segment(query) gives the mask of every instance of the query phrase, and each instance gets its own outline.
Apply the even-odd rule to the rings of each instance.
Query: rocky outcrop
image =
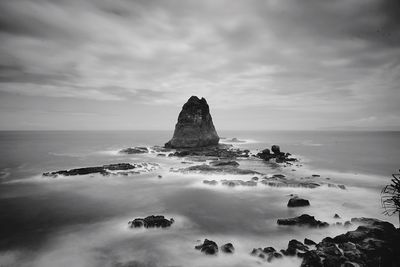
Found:
[[[288,202],[287,206],[290,207],[298,207],[309,206],[310,204],[308,200],[294,196],[296,197],[292,197]]]
[[[303,258],[302,267],[327,266],[355,266],[372,267],[379,266],[388,267],[397,266],[400,261],[400,231],[391,224],[380,220],[368,218],[353,218],[351,222],[362,224],[356,230],[331,238],[324,238],[321,242],[316,245],[316,249],[306,253]]]
[[[133,220],[128,222],[128,225],[132,228],[138,228],[142,227],[147,228],[164,228],[169,227],[174,223],[174,219],[172,218],[169,220],[164,217],[165,216],[159,215],[152,215],[145,218],[137,218]]]
[[[330,225],[326,222],[323,222],[315,219],[315,217],[307,214],[304,214],[297,217],[285,219],[278,219],[277,222],[280,225],[294,225],[301,226],[318,227],[316,228],[322,227],[326,227]]]
[[[218,246],[215,242],[211,240],[205,239],[203,243],[203,244],[195,246],[195,249],[199,250],[204,253],[210,255],[214,255],[218,253]]]
[[[204,98],[199,99],[197,96],[192,96],[183,106],[178,118],[173,137],[170,141],[165,144],[165,147],[174,148],[191,148],[211,146],[218,145],[219,138],[214,126],[212,120],[207,102]]]
[[[195,148],[181,148],[173,153],[169,153],[169,157],[199,157],[212,158],[227,159],[244,158],[248,158],[250,151],[248,150],[243,150],[235,148],[234,149],[232,145],[220,144],[216,146],[203,147]]]
[[[266,161],[269,161],[274,158],[277,163],[289,162],[298,161],[296,160],[298,159],[294,158],[289,157],[292,155],[289,153],[285,153],[280,151],[280,147],[277,145],[273,145],[271,148],[271,152],[269,148],[263,150],[256,155],[258,157]]]
[[[101,166],[91,167],[78,168],[69,170],[63,170],[43,173],[43,176],[55,178],[59,176],[74,176],[79,175],[100,174],[104,176],[114,174],[118,175],[119,174],[124,175],[133,174],[137,174],[154,170],[159,166],[153,163],[139,163],[135,164],[125,163],[117,163],[115,164],[110,164]]]

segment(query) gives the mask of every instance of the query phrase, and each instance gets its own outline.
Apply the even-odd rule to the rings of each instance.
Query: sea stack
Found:
[[[199,99],[197,96],[191,96],[187,102],[183,106],[178,118],[173,137],[170,141],[165,144],[165,147],[172,148],[194,148],[218,145],[219,137],[214,127],[207,102],[204,98]]]

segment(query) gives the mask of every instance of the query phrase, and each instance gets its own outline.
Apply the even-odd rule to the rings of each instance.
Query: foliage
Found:
[[[388,185],[383,188],[382,193],[381,199],[382,207],[385,209],[384,214],[391,216],[392,215],[400,212],[400,173],[398,174],[392,174],[391,184]]]

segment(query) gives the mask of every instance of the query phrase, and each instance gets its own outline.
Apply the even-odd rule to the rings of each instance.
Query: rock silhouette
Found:
[[[218,145],[219,137],[214,127],[207,102],[204,98],[199,99],[197,96],[192,96],[183,106],[178,118],[173,137],[170,141],[165,144],[165,147],[172,148],[194,148]]]

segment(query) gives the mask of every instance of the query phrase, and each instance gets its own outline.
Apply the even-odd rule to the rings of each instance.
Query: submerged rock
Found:
[[[218,246],[215,242],[211,240],[205,239],[203,243],[203,244],[195,246],[195,249],[199,250],[204,253],[210,255],[214,255],[218,253]]]
[[[253,256],[255,256],[270,262],[275,259],[283,257],[281,253],[277,252],[273,247],[265,247],[264,249],[258,248],[254,248],[250,254]]]
[[[320,227],[326,227],[330,225],[326,222],[323,222],[315,219],[315,217],[307,214],[304,214],[297,217],[285,219],[278,219],[277,222],[280,225],[296,225],[301,226]]]
[[[239,163],[237,161],[229,160],[219,160],[215,161],[211,161],[210,164],[210,165],[218,167],[219,166],[230,166],[235,167],[239,166]]]
[[[229,253],[227,254],[233,253],[235,249],[234,250],[234,246],[230,243],[228,243],[221,246],[221,251],[225,253]]]
[[[287,206],[290,207],[298,207],[309,206],[310,204],[308,200],[294,196],[296,197],[291,198],[288,202]]]
[[[160,228],[164,228],[169,227],[174,223],[174,219],[172,218],[169,220],[164,217],[165,216],[159,215],[152,215],[145,218],[137,218],[133,220],[128,222],[128,225],[132,228],[138,228],[142,227],[147,228],[156,228],[154,227]]]
[[[251,170],[245,169],[241,169],[236,167],[226,166],[221,166],[217,167],[208,165],[206,164],[201,164],[203,165],[198,165],[190,166],[186,168],[179,169],[176,171],[184,173],[190,172],[209,173],[218,173],[237,174],[241,175],[252,174],[259,174],[261,173]]]
[[[148,153],[149,151],[147,147],[133,147],[131,148],[126,148],[119,151],[119,153],[130,154],[139,154]]]
[[[183,106],[178,118],[173,137],[170,141],[165,144],[165,147],[172,148],[189,148],[210,146],[214,146],[218,144],[219,138],[212,121],[207,102],[204,98],[199,99],[197,96],[192,96]]]

